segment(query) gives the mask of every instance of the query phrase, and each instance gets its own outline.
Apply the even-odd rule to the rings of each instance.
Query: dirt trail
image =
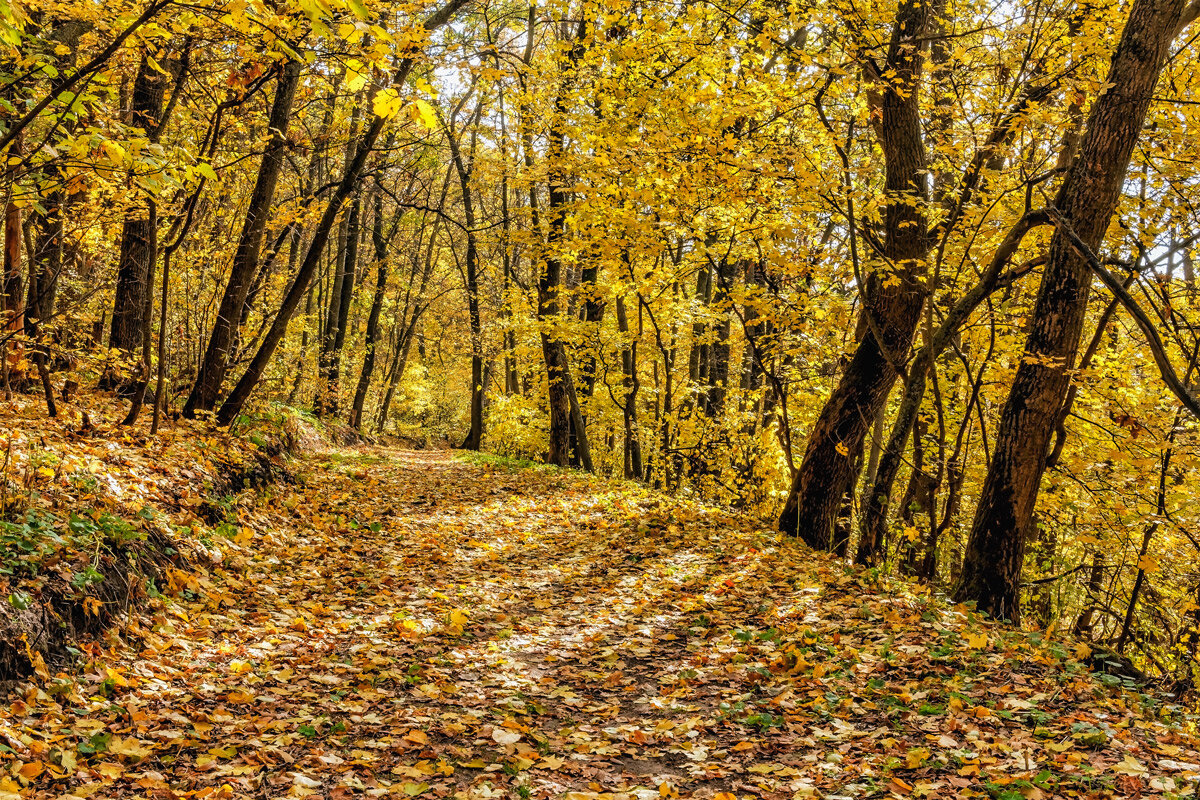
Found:
[[[463,463],[449,454],[368,449],[313,454],[300,464],[300,481],[245,512],[225,569],[192,585],[153,620],[147,618],[73,684],[64,681],[29,689],[0,728],[6,778],[0,797],[492,797],[655,798],[660,797],[955,796],[1022,781],[1049,796],[1070,791],[1127,794],[1185,787],[1192,746],[1165,728],[1118,725],[1130,701],[1014,633],[1007,639],[942,607],[875,592],[846,570],[721,513],[555,471],[515,471]],[[1095,732],[1082,742],[1075,729]]]

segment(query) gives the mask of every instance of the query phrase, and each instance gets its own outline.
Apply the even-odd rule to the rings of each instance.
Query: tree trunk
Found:
[[[836,388],[817,419],[778,524],[780,531],[798,536],[815,549],[830,549],[832,532],[844,494],[851,490],[866,436],[884,404],[897,376],[897,365],[907,358],[925,299],[922,261],[930,247],[925,210],[928,199],[926,155],[921,133],[920,96],[923,49],[914,45],[926,31],[931,6],[918,0],[905,0],[898,10],[885,66],[891,73],[881,99],[881,122],[879,128],[886,169],[886,194],[884,255],[893,267],[887,275],[874,271],[865,282],[859,321],[859,343]]]
[[[1019,620],[1020,579],[1028,534],[1051,435],[1068,390],[1085,317],[1092,270],[1060,228],[1053,236],[1022,359],[1001,417],[991,462],[983,485],[954,598],[959,602],[974,601],[979,609],[997,618]],[[1077,236],[1093,251],[1101,244],[1119,199],[1130,156],[1140,134],[1157,80],[1182,17],[1183,0],[1136,0],[1111,63],[1106,90],[1094,103],[1078,153],[1057,197],[1055,207]]]
[[[155,200],[149,200],[148,205],[148,223],[147,228],[148,238],[146,252],[148,267],[146,278],[147,287],[143,301],[144,305],[141,315],[142,328],[140,332],[141,340],[141,360],[137,385],[134,391],[129,411],[121,424],[125,426],[132,426],[138,419],[147,394],[151,370],[152,356],[152,325],[153,293],[152,288],[157,256],[157,213]],[[43,384],[49,382],[43,373]],[[50,391],[47,385],[46,389],[48,396]]]
[[[15,166],[6,169],[9,197],[4,209],[3,258],[3,306],[0,310],[4,315],[6,333],[19,333],[25,328],[22,289],[22,212],[12,195],[15,190],[13,182]],[[7,388],[16,375],[15,368],[22,358],[23,347],[20,341],[9,341],[5,343],[4,381]],[[18,135],[10,147],[13,158],[20,159],[24,135]]]
[[[344,340],[343,298],[353,291],[354,262],[357,255],[359,200],[356,194],[351,201],[349,211],[341,220],[336,241],[333,278],[328,295],[324,325],[318,356],[317,389],[313,404],[314,413],[319,417],[327,413],[336,414],[338,409],[340,358],[341,344]],[[361,91],[354,106],[350,122],[351,136],[347,143],[344,160],[344,170],[348,171],[356,156],[358,143],[355,135],[362,107]]]
[[[459,136],[453,129],[453,118],[446,127],[446,135],[450,147],[453,164],[458,176],[463,209],[466,245],[465,256],[465,278],[472,351],[471,363],[470,429],[461,447],[466,450],[479,450],[482,444],[484,387],[482,327],[479,299],[477,238],[474,230],[476,223],[471,184],[477,128],[484,106],[480,101],[471,123],[473,130],[471,140],[471,163],[468,164],[462,153]]]
[[[285,334],[291,318],[307,291],[342,205],[356,187],[370,153],[388,121],[384,117],[375,116],[367,130],[360,138],[354,159],[333,191],[322,216],[314,229],[312,240],[298,271],[283,300],[280,310],[247,368],[219,410],[218,421],[227,425],[237,417],[270,362],[275,351]],[[424,20],[423,26],[428,32],[444,26],[468,0],[450,0]],[[414,57],[410,56],[402,60],[392,77],[392,85],[403,86],[414,64]]]
[[[258,267],[263,239],[287,145],[287,132],[296,90],[301,72],[301,62],[288,60],[280,71],[268,123],[269,142],[264,152],[234,255],[230,273],[198,375],[184,407],[184,415],[191,417],[197,410],[210,411],[215,406],[227,373],[231,350],[253,277]]]
[[[364,347],[365,351],[363,363],[353,402],[349,423],[355,430],[361,430],[363,409],[375,364],[378,338],[378,325],[384,299],[388,273],[388,248],[383,229],[383,204],[382,193],[377,191],[374,195],[372,239],[377,270],[376,282],[366,326]]]
[[[147,296],[153,292],[150,283],[150,261],[151,239],[150,223],[147,210],[133,209],[127,213],[123,226],[109,342],[111,348],[131,353],[140,348],[146,322],[143,318]],[[151,66],[144,54],[133,85],[129,124],[152,134],[159,125],[163,110],[166,76]]]
[[[549,130],[548,157],[550,161],[548,178],[547,233],[538,285],[538,319],[540,324],[543,355],[547,369],[549,413],[549,440],[548,463],[566,467],[570,461],[570,445],[572,402],[575,394],[564,343],[553,330],[562,311],[560,298],[563,282],[562,248],[566,239],[566,208],[570,198],[564,173],[566,108],[563,87],[555,101],[554,120]],[[563,72],[569,74],[582,54],[582,41],[586,23],[582,20],[574,45],[566,56],[568,62]],[[525,143],[527,165],[532,161],[531,141]],[[524,135],[531,139],[530,121],[526,118]],[[535,188],[531,186],[531,211],[535,204]],[[576,430],[577,438],[586,437],[586,431]],[[526,44],[531,47],[531,37]],[[531,6],[530,19],[534,12]]]
[[[730,289],[741,264],[724,256],[717,264],[716,273],[716,286],[713,292],[713,304],[719,317],[714,329],[713,340],[709,348],[708,393],[705,409],[710,417],[717,417],[723,409],[728,389],[731,348],[731,335],[732,309],[730,305]]]
[[[688,375],[694,397],[694,403],[704,409],[708,394],[701,388],[707,385],[709,361],[708,322],[700,316],[692,324],[692,336],[688,362],[689,370]],[[710,264],[705,263],[697,272],[695,286],[694,301],[698,307],[698,315],[706,312],[712,298],[712,269]]]
[[[616,303],[616,313],[619,332],[625,337],[621,347],[621,357],[624,395],[622,406],[624,429],[624,474],[626,478],[642,479],[644,475],[640,442],[637,405],[640,386],[637,355],[638,338],[629,336],[630,331],[624,299],[618,296]]]

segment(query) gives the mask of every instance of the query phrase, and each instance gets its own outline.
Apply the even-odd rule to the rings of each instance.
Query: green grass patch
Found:
[[[557,469],[553,466],[523,458],[504,456],[476,451],[456,451],[453,457],[457,460],[477,466],[490,466],[496,469],[502,469],[508,472],[513,472],[525,470],[551,471]]]

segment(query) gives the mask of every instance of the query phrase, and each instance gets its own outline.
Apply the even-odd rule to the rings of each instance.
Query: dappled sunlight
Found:
[[[314,454],[300,466],[300,483],[281,492],[225,566],[131,625],[129,637],[60,689],[32,689],[5,734],[19,739],[44,762],[68,743],[84,768],[67,775],[60,765],[28,783],[34,797],[443,797],[698,798],[860,796],[874,792],[949,794],[990,781],[1038,781],[1066,792],[1139,765],[1181,789],[1189,780],[1191,741],[1168,729],[1118,725],[1140,700],[1098,685],[1068,653],[893,586],[886,591],[860,574],[718,509],[664,499],[641,488],[556,471],[495,472],[439,454],[365,448],[355,456]]]

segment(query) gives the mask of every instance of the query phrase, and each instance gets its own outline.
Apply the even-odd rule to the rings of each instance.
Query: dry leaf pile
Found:
[[[503,463],[366,447],[309,454],[295,466],[298,480],[238,506],[223,562],[205,574],[174,573],[175,586],[102,646],[94,646],[82,675],[47,675],[19,687],[0,707],[0,798],[266,798],[287,797],[622,798],[989,797],[998,798],[1191,796],[1200,774],[1200,755],[1182,710],[1161,696],[1105,684],[1080,663],[1088,654],[1068,640],[1006,629],[900,586],[885,586],[724,512],[558,471],[508,469]]]

